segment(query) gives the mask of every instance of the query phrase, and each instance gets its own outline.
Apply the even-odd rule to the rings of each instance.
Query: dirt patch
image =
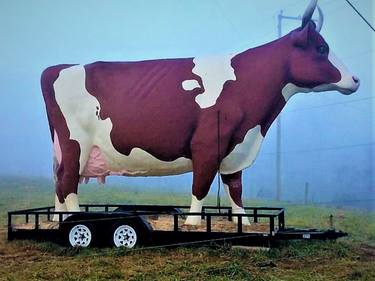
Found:
[[[228,219],[220,217],[212,217],[211,226],[211,231],[214,232],[237,232],[238,228],[237,224],[232,221],[228,221]],[[172,216],[153,216],[147,218],[149,222],[154,230],[173,231],[174,227],[174,221]],[[269,233],[269,223],[252,223],[251,225],[242,225],[242,232],[247,233]],[[202,223],[201,225],[197,226],[185,225],[183,219],[179,217],[178,228],[181,231],[191,231],[204,232],[208,229],[206,223]]]
[[[51,222],[47,221],[45,222],[40,222],[38,225],[39,229],[58,229],[59,227],[59,223],[57,222]],[[26,229],[28,230],[35,229],[35,223],[23,223],[19,224],[14,224],[12,225],[13,229]]]
[[[361,254],[361,259],[365,261],[371,261],[375,262],[375,246],[365,245],[367,244],[361,244],[359,250],[360,248]]]

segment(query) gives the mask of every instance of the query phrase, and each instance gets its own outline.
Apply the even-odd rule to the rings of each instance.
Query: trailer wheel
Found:
[[[137,233],[137,229],[133,226],[126,224],[118,224],[113,228],[112,243],[115,247],[119,248],[120,247],[133,248],[139,244],[139,233]]]
[[[68,232],[68,239],[70,246],[75,247],[87,247],[91,245],[93,240],[93,233],[92,229],[93,228],[88,225],[82,224],[76,224],[72,226]]]

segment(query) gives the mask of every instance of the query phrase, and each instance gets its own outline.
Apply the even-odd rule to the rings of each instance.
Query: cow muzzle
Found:
[[[350,76],[352,77],[344,79],[347,81],[345,81],[341,80],[340,82],[336,83],[337,89],[339,92],[345,95],[349,95],[352,94],[357,91],[360,85],[360,80],[359,78],[355,76]]]
[[[359,87],[360,83],[359,78],[356,76],[352,76],[351,81],[349,81],[345,84],[350,84],[344,88],[338,88],[338,91],[343,94],[346,95],[350,95],[357,91]]]
[[[333,83],[334,89],[345,95],[349,95],[357,91],[360,85],[360,79],[356,76],[349,72],[349,71],[341,61],[337,58],[333,52],[329,52],[329,60],[338,70],[340,72],[341,78],[337,83]]]

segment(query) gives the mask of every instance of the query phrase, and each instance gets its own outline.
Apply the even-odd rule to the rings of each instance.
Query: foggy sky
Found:
[[[175,57],[190,57],[200,55],[240,51],[277,39],[277,14],[282,8],[285,15],[297,16],[303,12],[309,0],[229,1],[220,0],[212,1],[96,1],[0,0],[0,125],[0,174],[11,174],[31,176],[51,176],[51,145],[46,114],[39,84],[41,72],[48,66],[63,63],[88,63],[99,60],[118,61]],[[364,198],[375,197],[373,186],[375,182],[373,171],[375,155],[374,147],[375,137],[373,108],[375,104],[374,65],[375,35],[343,0],[319,0],[325,16],[322,34],[336,54],[361,81],[359,92],[347,97],[336,92],[299,94],[291,99],[282,113],[282,159],[283,199],[302,199],[304,182],[310,182],[311,196],[314,200],[330,200],[340,196]],[[244,183],[247,195],[255,196],[263,193],[270,197],[274,197],[275,183],[275,123],[266,137],[258,158],[252,168],[246,170]],[[121,182],[140,185],[178,186],[186,190],[190,187],[191,174],[178,177],[123,179]],[[375,24],[375,8],[371,0],[352,0],[365,17]],[[283,35],[299,26],[299,21],[283,21]]]

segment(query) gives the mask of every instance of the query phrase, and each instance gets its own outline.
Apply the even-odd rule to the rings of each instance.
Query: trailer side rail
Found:
[[[11,240],[15,230],[13,226],[16,217],[24,216],[24,222],[27,224],[33,221],[35,226],[29,231],[38,231],[40,222],[43,217],[50,222],[53,215],[58,215],[58,219],[59,225],[64,224],[64,215],[72,215],[92,213],[103,216],[103,220],[117,208],[126,207],[127,210],[134,211],[134,216],[155,215],[166,214],[165,210],[178,209],[189,209],[191,206],[151,205],[135,205],[113,204],[81,204],[80,207],[85,211],[77,212],[59,212],[55,211],[53,206],[42,207],[15,211],[8,212],[8,239]],[[179,223],[178,218],[182,216],[192,215],[201,216],[206,222],[206,233],[212,233],[212,222],[214,217],[227,217],[230,222],[235,217],[237,217],[237,229],[236,233],[243,234],[243,217],[252,218],[253,223],[258,223],[259,219],[265,219],[269,225],[268,235],[273,236],[279,230],[283,230],[285,226],[284,208],[260,207],[244,207],[244,209],[252,212],[244,214],[233,214],[230,206],[226,207],[204,206],[201,213],[179,212],[174,211],[167,213],[169,215],[173,216],[173,232],[182,232],[179,227]],[[132,215],[128,213],[124,213],[124,218],[128,218]],[[116,218],[120,219],[121,212],[118,212]],[[93,210],[98,208],[102,210]],[[108,219],[114,219],[109,216]],[[209,212],[215,210],[217,212]]]

